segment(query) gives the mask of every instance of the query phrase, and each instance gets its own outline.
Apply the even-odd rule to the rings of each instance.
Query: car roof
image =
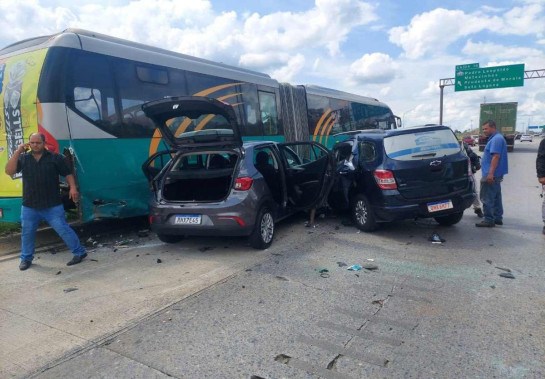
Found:
[[[411,133],[445,129],[451,129],[448,127],[443,125],[433,124],[428,124],[424,125],[420,125],[395,129],[389,129],[385,130],[379,129],[372,129],[368,130],[354,131],[353,138],[359,139],[366,138],[378,140],[381,140],[387,137],[398,135],[408,134]]]

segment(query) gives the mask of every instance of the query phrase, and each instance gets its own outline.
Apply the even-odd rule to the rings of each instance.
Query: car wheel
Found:
[[[463,216],[463,212],[456,212],[458,213],[454,213],[447,215],[434,217],[435,221],[441,225],[444,226],[449,226],[453,225],[457,223],[461,220]]]
[[[269,247],[272,243],[274,235],[275,227],[274,223],[274,219],[270,210],[266,207],[262,207],[259,212],[256,221],[253,231],[249,238],[250,245],[256,249],[265,249]]]
[[[184,239],[184,236],[179,235],[161,234],[158,233],[157,236],[159,240],[165,243],[175,243],[179,242]]]
[[[355,198],[353,203],[352,210],[352,216],[357,228],[365,232],[370,232],[375,230],[377,226],[376,218],[370,206],[369,201],[366,196],[362,194],[358,194]]]

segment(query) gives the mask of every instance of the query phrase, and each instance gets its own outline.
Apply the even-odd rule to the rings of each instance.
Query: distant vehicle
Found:
[[[259,249],[269,248],[273,240],[276,222],[289,216],[298,211],[311,209],[325,200],[333,179],[335,168],[332,152],[317,142],[302,142],[280,143],[269,141],[243,142],[234,107],[216,99],[192,96],[167,98],[147,103],[142,106],[144,113],[151,118],[169,145],[171,149],[155,153],[143,164],[142,168],[151,185],[151,196],[149,201],[150,225],[161,241],[174,244],[187,236],[248,236],[251,247]]]
[[[525,142],[523,141],[532,142],[533,140],[533,136],[529,134],[522,134],[520,140],[520,142]]]
[[[469,145],[469,146],[473,146],[475,145],[475,141],[473,137],[471,136],[467,136],[463,137],[463,142]]]
[[[518,104],[517,102],[507,102],[505,103],[486,103],[480,104],[480,115],[479,126],[480,130],[479,147],[479,151],[483,151],[488,140],[488,139],[484,134],[482,130],[482,125],[488,120],[494,120],[497,127],[497,131],[503,135],[507,143],[507,151],[511,152],[514,148],[516,129],[517,108]]]
[[[515,139],[516,140],[520,140],[521,138],[521,134],[516,134]]]
[[[336,210],[349,210],[356,226],[361,230],[367,232],[373,231],[381,222],[418,218],[433,218],[441,225],[447,226],[456,224],[462,219],[464,210],[470,207],[476,195],[474,191],[474,180],[471,170],[469,160],[451,129],[445,126],[435,125],[379,131],[362,131],[353,134],[351,138],[334,146],[335,157],[341,168],[344,161],[352,157],[353,171],[346,170],[339,172],[328,199],[329,205]]]

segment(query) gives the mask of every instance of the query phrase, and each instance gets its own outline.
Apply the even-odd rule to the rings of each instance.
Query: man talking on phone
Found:
[[[34,253],[36,232],[39,224],[43,219],[52,227],[63,240],[74,256],[67,264],[69,266],[80,263],[87,255],[85,249],[81,244],[78,237],[74,231],[67,223],[60,193],[59,176],[64,176],[70,188],[69,198],[77,204],[79,196],[74,176],[62,155],[51,152],[45,149],[45,136],[40,133],[32,133],[29,139],[29,143],[20,145],[8,161],[5,168],[5,173],[11,176],[18,172],[22,172],[23,196],[21,215],[22,233],[21,238],[22,244],[19,269],[26,270],[31,266]]]

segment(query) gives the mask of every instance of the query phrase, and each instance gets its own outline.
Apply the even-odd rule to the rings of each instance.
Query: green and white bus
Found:
[[[330,146],[346,132],[359,129],[378,128],[390,129],[398,126],[399,118],[395,117],[389,107],[375,99],[319,87],[279,83],[268,75],[83,30],[69,29],[55,35],[32,38],[5,47],[0,52],[0,166],[4,167],[19,144],[27,140],[31,133],[40,132],[46,135],[47,149],[62,153],[73,166],[81,197],[77,207],[66,198],[65,207],[76,209],[79,221],[86,222],[102,218],[122,218],[147,214],[148,184],[140,165],[152,154],[168,147],[164,145],[160,134],[141,110],[142,103],[168,96],[209,96],[228,102],[234,107],[244,138],[283,141],[311,139]],[[22,185],[20,176],[0,175],[0,222],[18,222],[20,217]]]

